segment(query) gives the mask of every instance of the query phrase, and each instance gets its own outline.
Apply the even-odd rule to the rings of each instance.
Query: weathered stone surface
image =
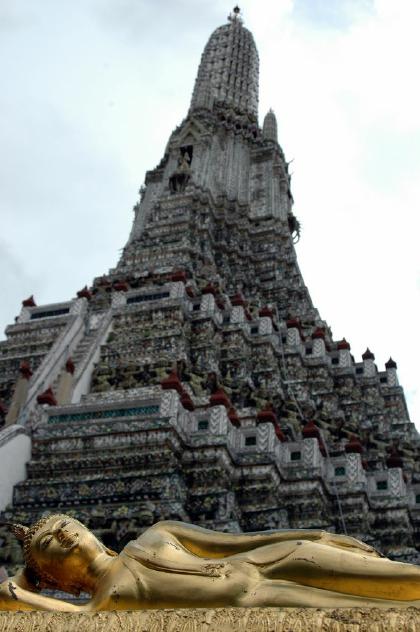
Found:
[[[391,609],[386,611],[375,609],[337,609],[327,610],[315,609],[275,608],[253,609],[231,608],[229,609],[212,609],[156,610],[129,612],[111,612],[92,614],[46,613],[37,612],[25,613],[0,613],[0,632],[66,632],[74,630],[81,632],[157,632],[322,632],[416,632],[420,629],[420,611],[416,609],[398,610]]]

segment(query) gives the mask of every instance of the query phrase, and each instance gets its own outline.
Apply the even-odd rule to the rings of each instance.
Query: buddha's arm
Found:
[[[188,551],[200,557],[213,558],[225,557],[253,550],[260,547],[293,540],[320,541],[331,546],[351,550],[357,550],[377,556],[376,551],[369,546],[351,537],[333,534],[320,530],[294,530],[272,531],[232,534],[214,531],[176,521],[161,521],[146,531],[140,539],[148,538],[154,534],[160,538],[169,536],[177,541]]]
[[[134,551],[129,544],[124,551],[128,556],[133,557],[144,566],[155,570],[159,570],[168,573],[172,573],[188,575],[211,576],[219,576],[224,573],[227,567],[227,563],[218,561],[214,562],[202,557],[198,558],[187,550],[174,539],[166,537],[164,541],[156,546],[151,542],[147,544],[152,545],[152,551],[145,549],[137,542]]]
[[[87,608],[83,606],[79,606],[57,599],[49,597],[22,587],[25,583],[20,575],[10,578],[0,584],[0,610],[16,611],[21,610],[37,610],[52,611],[75,612],[80,612]]]

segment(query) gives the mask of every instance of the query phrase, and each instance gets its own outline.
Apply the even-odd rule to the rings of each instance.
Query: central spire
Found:
[[[190,111],[201,108],[212,110],[216,104],[227,109],[234,109],[239,114],[246,115],[255,122],[258,117],[258,81],[259,65],[258,54],[252,33],[243,26],[239,7],[236,6],[229,17],[229,23],[215,30],[209,39],[202,56],[193,93]]]

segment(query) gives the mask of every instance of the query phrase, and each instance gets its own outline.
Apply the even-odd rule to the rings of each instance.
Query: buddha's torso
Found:
[[[259,580],[260,576],[257,569],[243,560],[230,558],[211,559],[203,558],[186,551],[168,534],[149,530],[135,541],[129,543],[120,554],[109,573],[102,579],[100,591],[92,599],[92,608],[96,610],[115,609],[132,609],[162,607],[180,607],[204,604],[209,607],[221,607],[231,605],[233,599],[236,605],[241,605],[246,599],[248,592]]]
[[[137,560],[123,552],[120,557],[132,576],[136,576],[136,583],[138,587],[137,600],[144,604],[143,608],[164,607],[180,607],[204,604],[209,607],[222,607],[231,604],[233,598],[238,606],[240,602],[246,595],[258,573],[252,568],[244,569],[244,563],[240,561],[212,560],[208,561],[197,559],[197,574],[178,572],[164,572],[160,569],[155,569],[144,566]]]

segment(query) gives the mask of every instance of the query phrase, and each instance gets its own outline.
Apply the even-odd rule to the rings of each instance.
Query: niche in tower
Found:
[[[189,165],[191,165],[193,156],[193,146],[191,145],[180,146],[180,155],[185,157],[186,153],[188,158],[187,158]]]
[[[179,148],[178,164],[176,169],[169,179],[169,187],[172,194],[184,192],[191,176],[191,166],[193,154],[193,145],[186,145]]]

